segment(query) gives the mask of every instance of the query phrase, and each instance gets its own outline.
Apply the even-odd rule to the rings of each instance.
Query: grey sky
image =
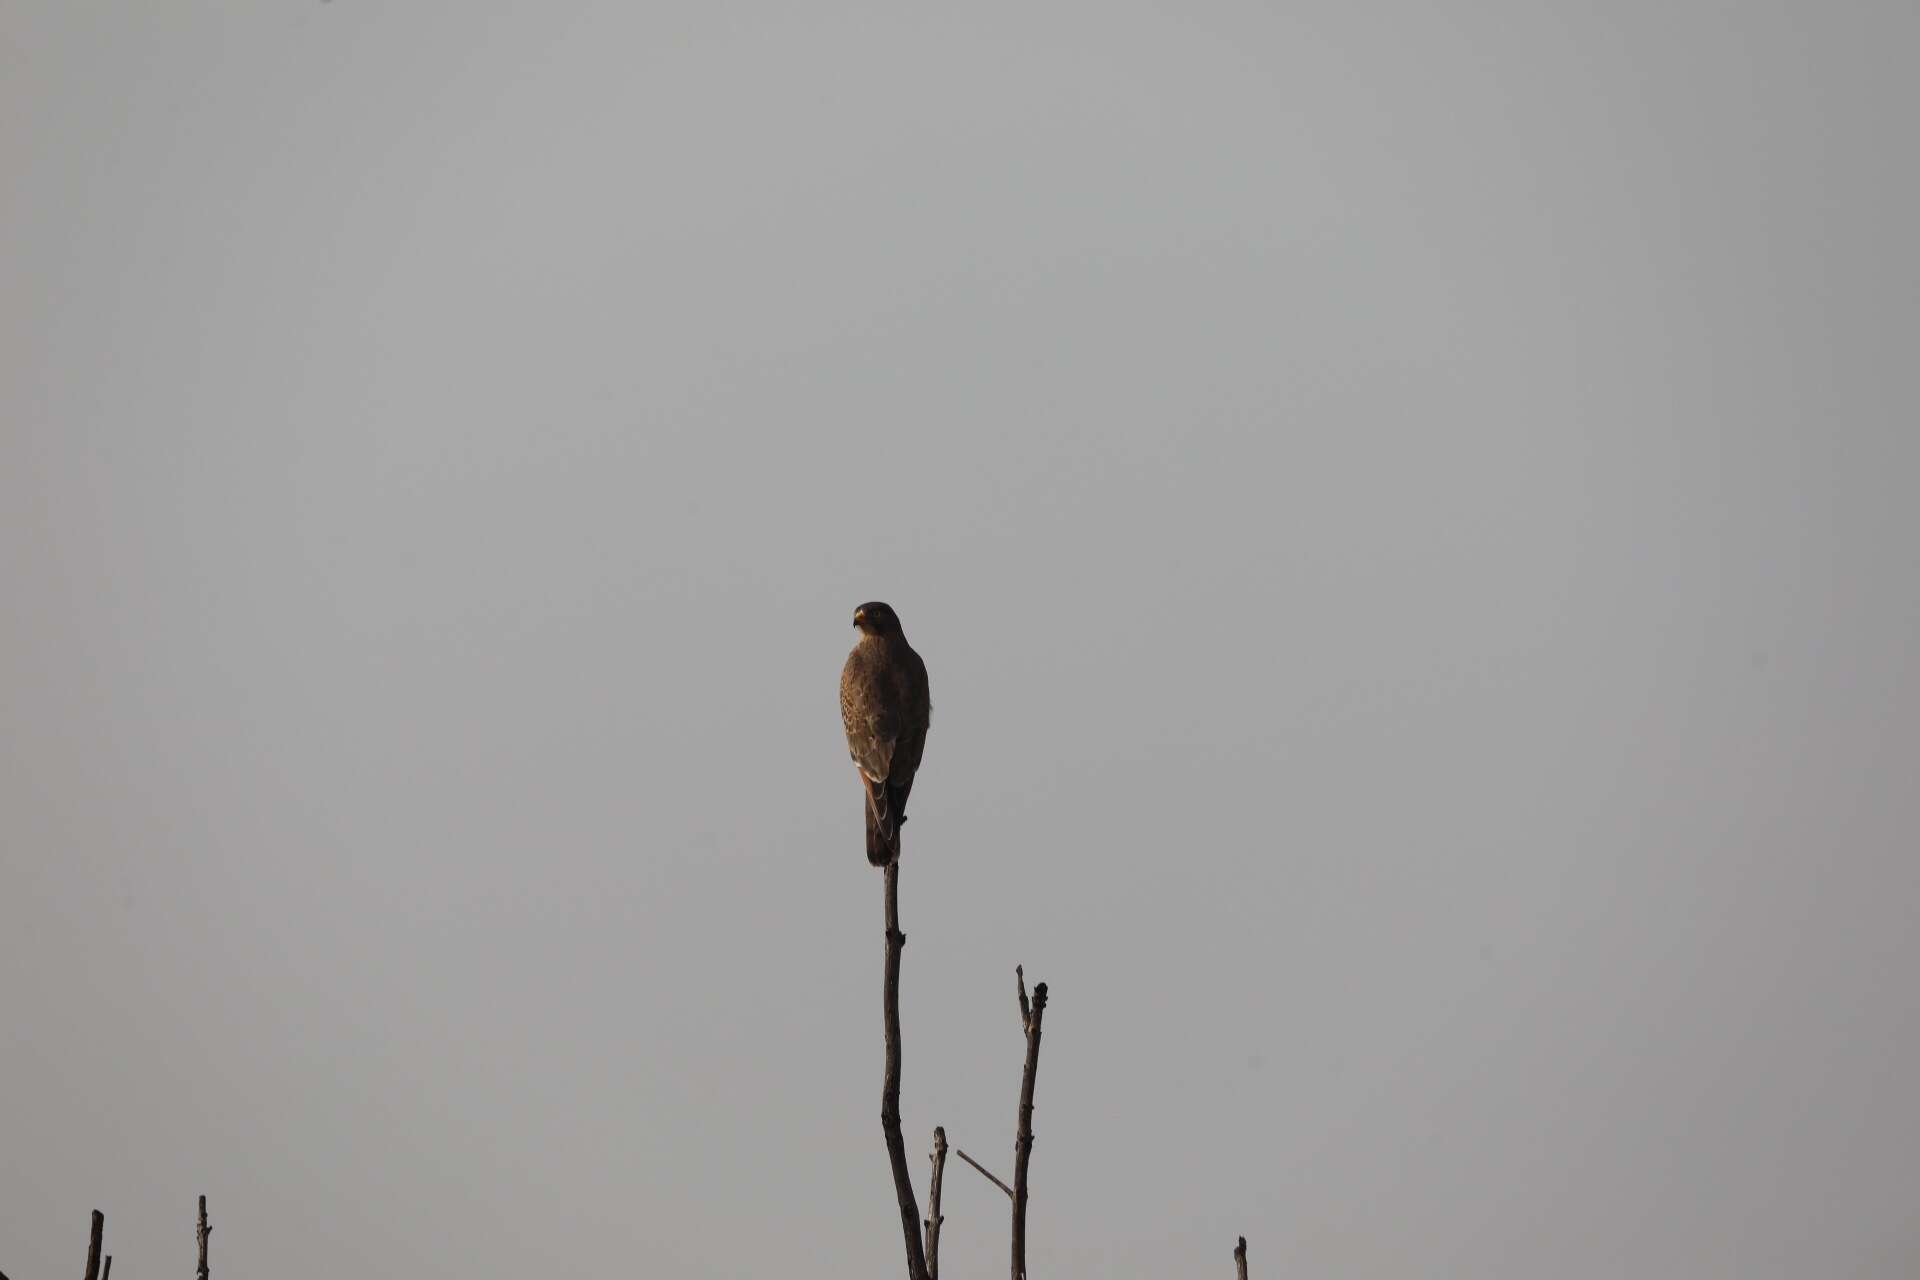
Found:
[[[1241,1232],[1260,1276],[1889,1277],[1920,1273],[1920,787],[1920,445],[1916,12],[1910,4],[805,6],[0,1],[0,1013],[0,1270],[26,1280],[77,1270],[94,1206],[128,1280],[191,1267],[193,1196],[211,1197],[216,1276],[898,1275],[900,1246],[878,1126],[880,906],[833,701],[854,603],[890,599],[933,673],[934,727],[905,837],[905,1125],[917,1153],[933,1129],[1007,1168],[1020,1055],[1012,965],[1051,983],[1033,1173],[1036,1276],[1226,1275]],[[1004,1267],[1004,1198],[956,1165],[944,1249],[955,1277]]]

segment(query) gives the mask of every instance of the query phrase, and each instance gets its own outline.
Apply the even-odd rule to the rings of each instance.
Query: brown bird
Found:
[[[870,864],[883,867],[899,856],[899,825],[905,821],[905,805],[921,760],[930,717],[929,685],[925,665],[906,640],[894,610],[883,602],[868,602],[854,611],[854,625],[862,633],[843,667],[839,696],[850,754],[859,771],[865,794],[867,853]]]

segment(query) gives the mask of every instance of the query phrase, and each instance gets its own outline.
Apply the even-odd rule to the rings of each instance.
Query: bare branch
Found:
[[[100,1280],[109,1280],[110,1276],[112,1261],[112,1255],[106,1255],[103,1261],[103,1265],[101,1273]]]
[[[955,1152],[963,1160],[1005,1193],[1011,1199],[1013,1195],[1013,1189],[998,1178],[970,1156],[962,1149],[956,1147]]]
[[[1234,1252],[1234,1256],[1237,1272],[1237,1280],[1247,1280],[1247,1257],[1246,1252],[1247,1246],[1245,1236],[1240,1236]]]
[[[944,1128],[936,1126],[934,1133],[934,1143],[931,1155],[932,1169],[929,1192],[928,1215],[924,1221],[926,1233],[925,1253],[928,1280],[938,1280],[938,1261],[940,1232],[944,1219],[941,1210],[941,1202],[944,1164],[948,1148]]]
[[[207,1200],[205,1194],[198,1197],[198,1215],[196,1232],[198,1248],[197,1280],[207,1280],[210,1273],[208,1258],[208,1239],[212,1230],[207,1213]]]
[[[1026,1280],[1025,1255],[1026,1212],[1028,1199],[1027,1180],[1028,1168],[1033,1141],[1032,1115],[1042,1024],[1048,993],[1046,983],[1036,983],[1033,989],[1030,1009],[1027,1001],[1023,974],[1017,966],[1016,972],[1020,988],[1026,1046],[1018,1114],[1012,1199],[1011,1280]]]
[[[909,1280],[929,1280],[921,1231],[921,1221],[907,1164],[899,1108],[901,1065],[901,1036],[899,1014],[899,975],[901,951],[906,940],[898,925],[898,878],[899,864],[897,856],[884,868],[885,958],[883,989],[883,1011],[885,1034],[885,1055],[881,1118],[902,1223]]]
[[[1030,1019],[1030,1009],[1028,993],[1024,981],[1023,968],[1016,964],[1016,973],[1018,996],[1022,1028],[1024,1032]]]
[[[85,1280],[98,1280],[104,1225],[104,1214],[98,1210],[94,1210],[91,1215],[90,1238],[86,1263]]]

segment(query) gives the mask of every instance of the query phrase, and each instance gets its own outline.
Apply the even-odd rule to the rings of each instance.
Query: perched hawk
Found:
[[[859,771],[865,792],[867,855],[871,864],[883,867],[899,856],[899,826],[905,819],[904,809],[922,754],[930,716],[929,686],[925,665],[907,641],[891,606],[873,601],[857,608],[853,620],[861,635],[845,663],[841,677],[840,700],[850,753]]]

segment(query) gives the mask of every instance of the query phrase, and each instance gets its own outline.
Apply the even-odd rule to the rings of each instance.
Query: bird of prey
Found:
[[[930,717],[929,685],[924,662],[907,642],[894,609],[882,602],[868,602],[855,610],[853,622],[862,634],[846,660],[841,676],[840,701],[850,754],[860,774],[865,794],[867,855],[871,864],[884,867],[898,857],[900,824],[905,820],[905,805],[921,760]]]

